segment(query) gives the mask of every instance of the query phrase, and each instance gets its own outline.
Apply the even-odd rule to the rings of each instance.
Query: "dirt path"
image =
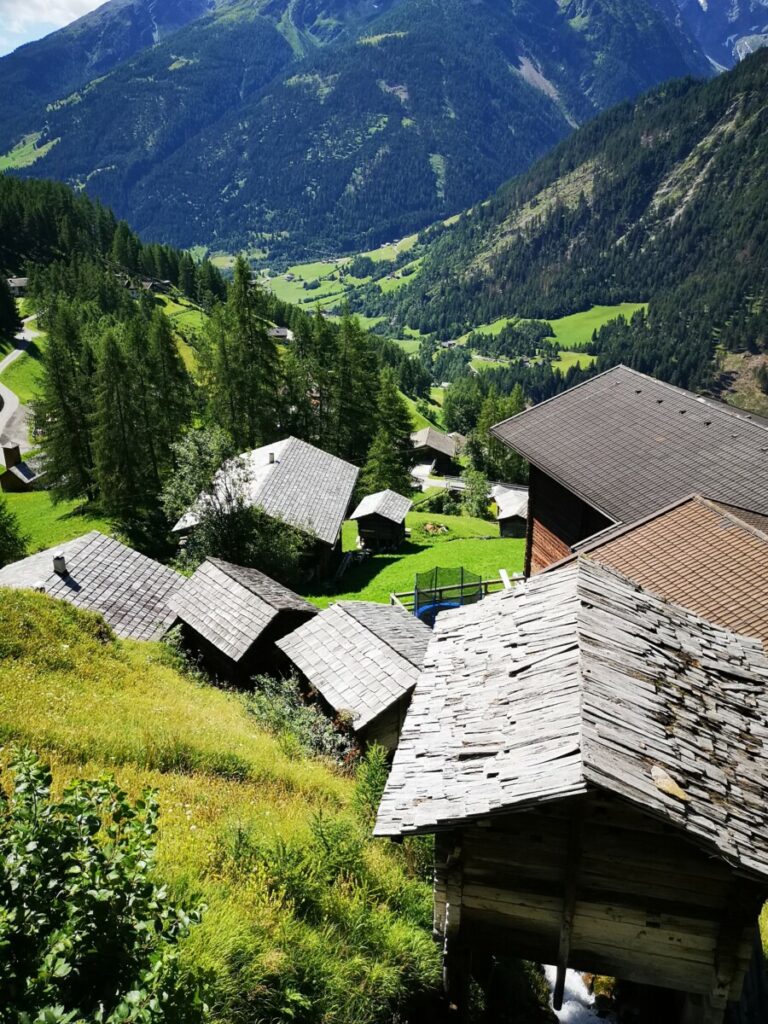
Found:
[[[28,409],[20,403],[17,395],[0,380],[0,440],[4,443],[17,443],[23,451],[30,450],[28,435]],[[28,317],[23,321],[24,327],[16,336],[16,347],[0,361],[0,374],[24,353],[28,351],[32,342],[39,336],[39,332],[33,330],[27,325],[35,317]]]

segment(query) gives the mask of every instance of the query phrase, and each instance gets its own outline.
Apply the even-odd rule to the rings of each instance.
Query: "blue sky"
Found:
[[[0,0],[0,56],[10,52],[27,42],[37,39],[69,23],[84,14],[102,4],[105,0]]]

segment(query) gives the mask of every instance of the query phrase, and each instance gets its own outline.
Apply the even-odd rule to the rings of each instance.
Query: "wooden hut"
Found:
[[[535,577],[511,591],[439,617],[411,705],[378,814],[377,835],[436,834],[434,929],[443,943],[450,1000],[461,1010],[472,963],[501,952],[557,965],[556,1006],[568,966],[680,992],[680,1020],[720,1024],[728,1003],[738,998],[755,939],[759,909],[768,892],[768,658],[759,641],[729,632],[653,595],[607,567],[582,559],[558,571]]]
[[[295,593],[259,571],[209,557],[172,597],[169,603],[182,630],[187,645],[200,654],[209,668],[223,678],[245,683],[255,674],[284,668],[288,664],[275,642],[315,615],[317,609]]]
[[[362,745],[376,741],[390,751],[395,750],[408,705],[431,635],[430,629],[401,608],[369,602],[340,602],[329,607],[289,635],[278,641],[278,645],[300,672],[311,689],[318,693],[330,714],[347,719]]]
[[[439,475],[457,475],[461,469],[458,459],[464,440],[462,436],[456,433],[450,434],[445,434],[429,426],[413,433],[411,437],[415,457],[419,462],[431,465],[433,472]]]
[[[342,560],[341,529],[351,504],[359,470],[349,463],[295,437],[290,437],[241,454],[224,464],[214,478],[212,495],[203,494],[172,528],[175,533],[183,534],[195,528],[207,503],[216,502],[224,509],[234,500],[239,500],[306,533],[311,540],[304,555],[304,566],[307,577],[328,577]]]
[[[530,493],[525,574],[535,573],[568,556],[575,545],[610,526],[632,523],[693,493],[768,515],[768,420],[672,386],[620,365],[494,426],[493,434],[530,462]]]
[[[357,522],[359,540],[361,547],[373,550],[393,550],[401,545],[405,537],[405,519],[412,506],[412,501],[394,491],[388,489],[364,497],[352,514],[351,519]]]
[[[38,456],[23,460],[19,444],[7,444],[2,446],[2,458],[4,465],[0,462],[0,490],[7,493],[24,493],[39,489],[44,482],[45,475],[42,457]]]
[[[497,512],[496,519],[499,525],[500,536],[506,538],[521,538],[526,537],[528,505],[528,488],[497,484],[491,488],[491,496],[497,505]]]

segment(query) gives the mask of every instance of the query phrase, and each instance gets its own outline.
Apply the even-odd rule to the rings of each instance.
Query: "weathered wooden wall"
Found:
[[[592,535],[610,524],[610,520],[534,466],[530,466],[529,499],[526,563],[526,576],[538,572],[569,555],[572,545]]]
[[[392,754],[396,750],[410,700],[410,693],[377,717],[361,732],[360,738],[365,745],[376,742]]]
[[[737,880],[726,863],[701,851],[673,829],[606,795],[597,794],[493,819],[458,832],[439,834],[436,845],[435,928],[438,935],[446,934],[446,904],[453,904],[447,916],[460,931],[462,943],[477,951],[501,951],[546,963],[557,963],[563,936],[564,905],[570,887],[574,897],[568,966],[686,992],[712,994],[717,961],[723,998],[738,999],[749,963],[762,893],[751,882]],[[574,823],[578,827],[579,849],[576,857],[572,848]]]

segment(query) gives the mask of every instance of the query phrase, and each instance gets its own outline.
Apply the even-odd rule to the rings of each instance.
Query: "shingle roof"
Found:
[[[458,436],[447,435],[431,427],[426,427],[411,434],[411,440],[414,448],[431,448],[451,458],[455,458],[458,453],[459,443]]]
[[[633,522],[693,492],[768,515],[768,421],[672,386],[620,365],[592,379],[493,427],[493,433],[537,467],[616,522]]]
[[[375,514],[399,524],[404,521],[413,504],[411,500],[392,490],[388,489],[364,497],[351,516],[352,521],[370,515]]]
[[[97,531],[93,531],[75,540],[43,551],[0,569],[0,586],[19,588],[40,588],[53,597],[62,599],[84,609],[100,613],[119,637],[147,640],[158,638],[174,620],[167,603],[171,595],[183,582],[183,577],[173,570]],[[62,577],[53,572],[53,557],[59,554],[65,555],[67,573]]]
[[[281,611],[300,611],[311,617],[317,610],[302,598],[257,570],[234,565],[219,559],[209,558],[196,571],[171,597],[169,605],[181,621],[193,629],[236,663],[242,659],[263,632]]]
[[[754,527],[733,509],[693,496],[636,524],[614,531],[604,540],[596,540],[579,548],[585,556],[613,568],[657,594],[687,608],[721,626],[760,638],[768,650],[768,535]]]
[[[214,485],[221,495],[225,493],[227,481],[241,483],[248,504],[262,508],[267,513],[315,536],[331,546],[336,543],[353,494],[359,470],[345,461],[293,437],[239,455],[220,470]],[[174,527],[175,531],[187,529],[198,522],[196,507],[186,513]]]
[[[0,477],[5,473],[9,473],[13,475],[23,483],[30,485],[44,475],[44,467],[42,458],[37,457],[22,461],[4,470],[0,466]]]
[[[354,729],[359,731],[413,689],[431,633],[428,627],[400,608],[367,602],[342,602],[331,606],[276,643],[336,712],[347,711],[352,715]]]
[[[653,595],[608,568],[584,559],[557,572],[534,577],[514,590],[439,616],[379,810],[376,834],[389,835],[431,831],[498,812],[509,812],[599,789],[610,791],[686,832],[693,839],[746,870],[768,877],[768,811],[764,797],[768,781],[768,659],[758,640],[734,634]]]

